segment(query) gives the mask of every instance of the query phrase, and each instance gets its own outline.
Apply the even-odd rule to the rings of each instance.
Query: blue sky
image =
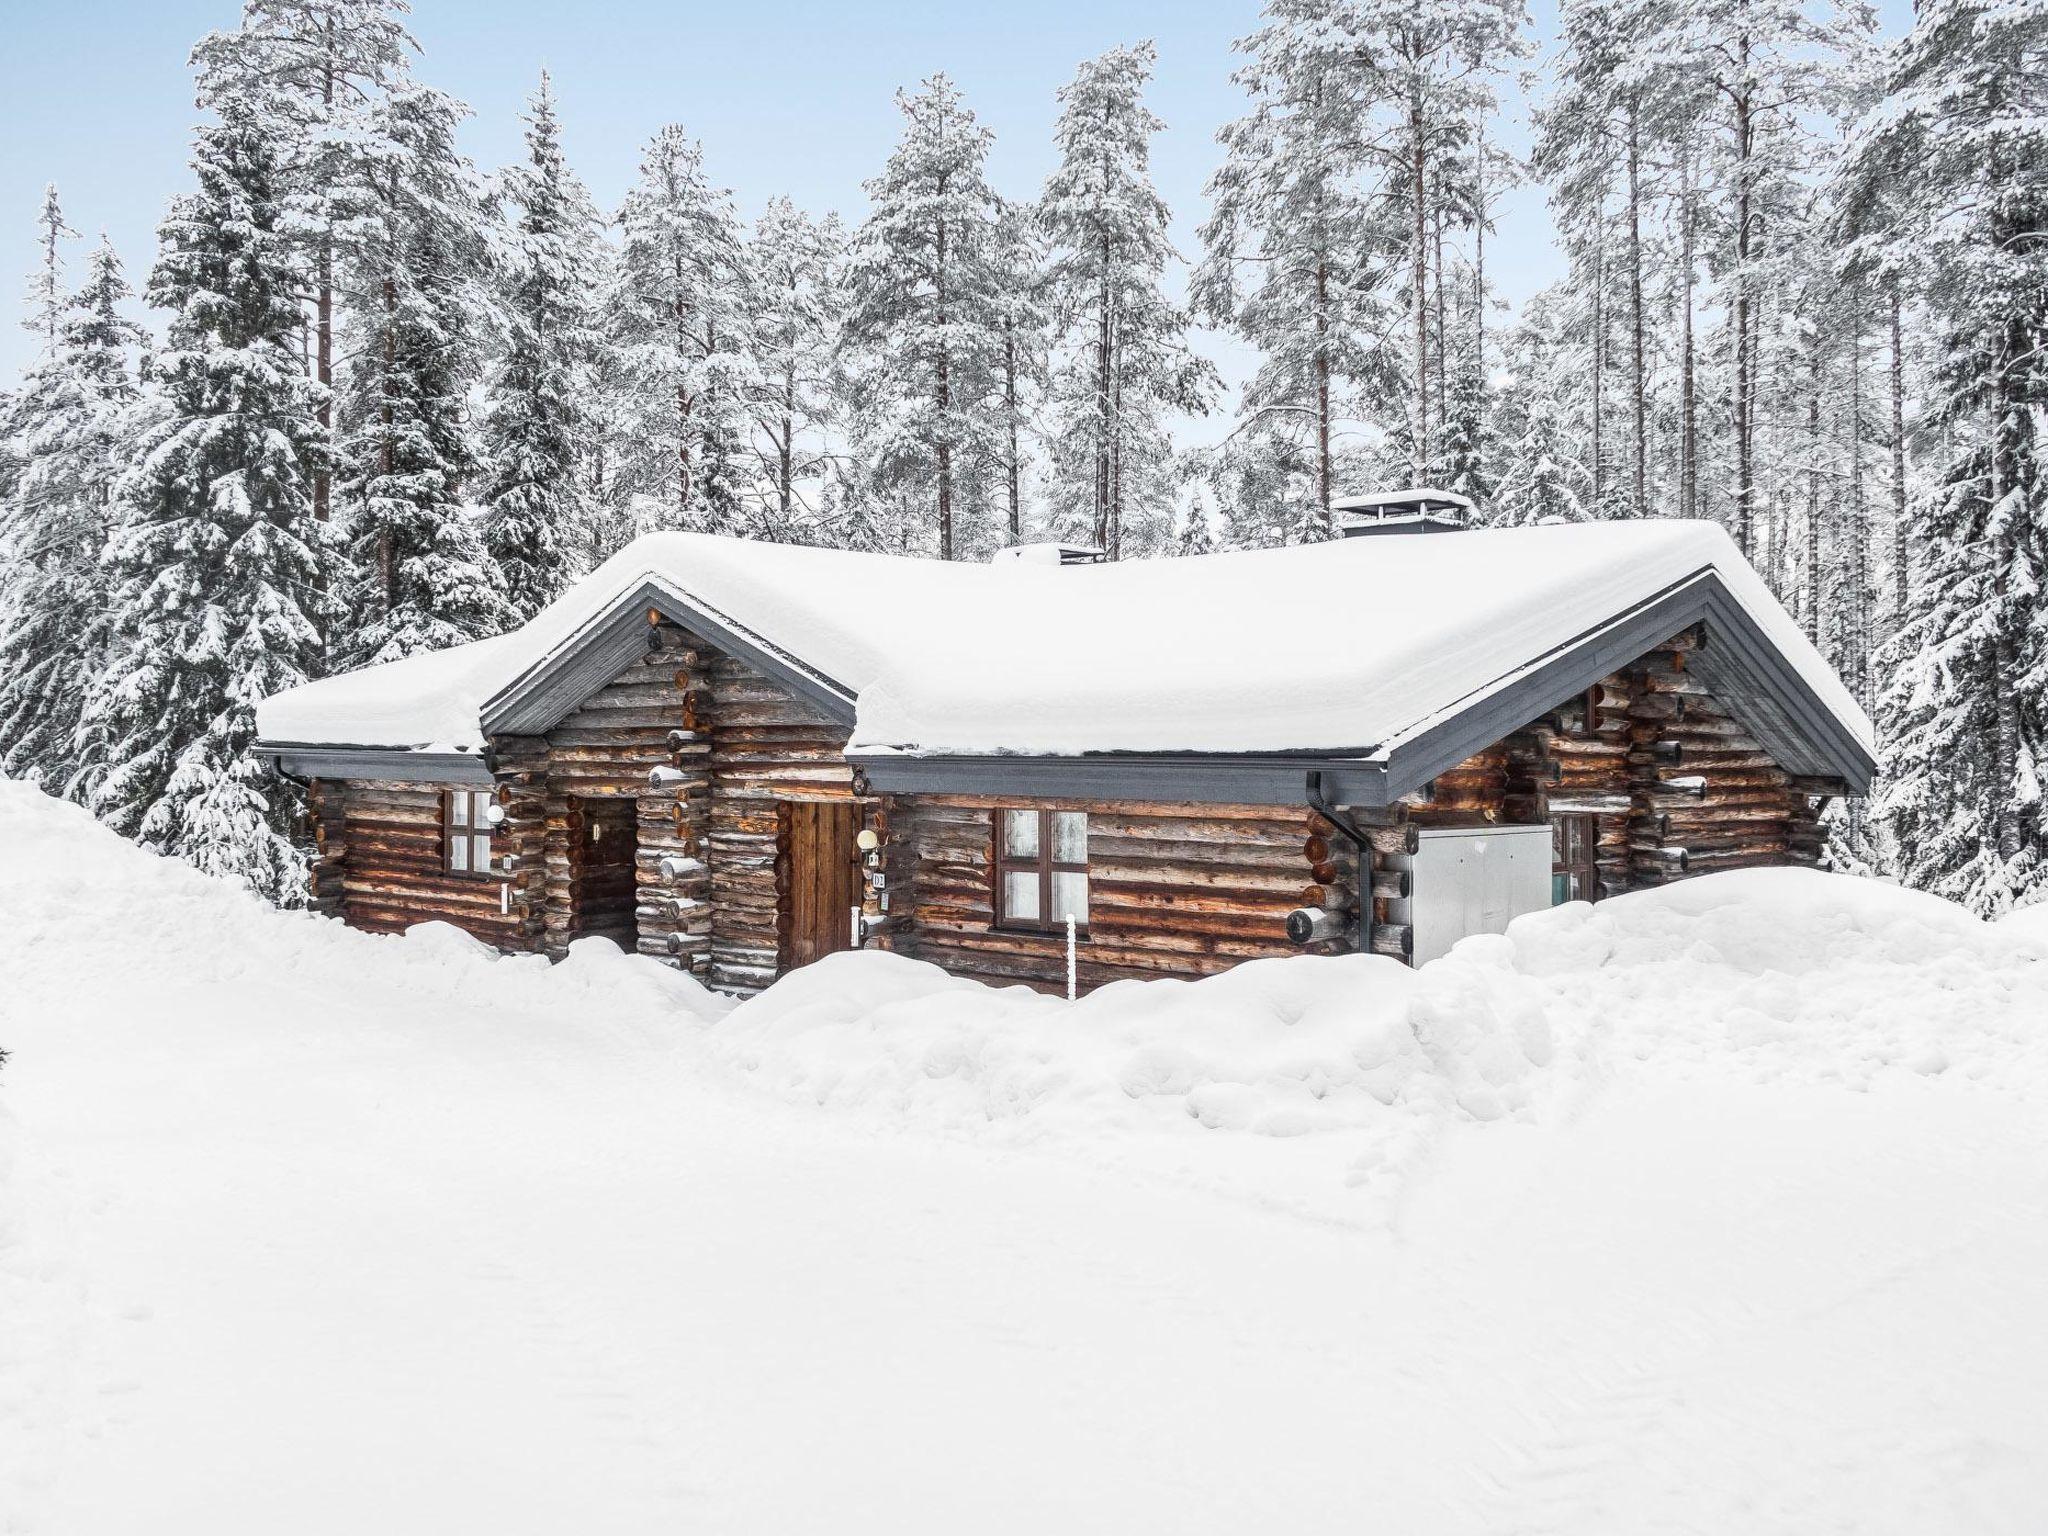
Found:
[[[1050,167],[1054,93],[1080,60],[1117,43],[1152,37],[1161,57],[1150,102],[1169,125],[1155,145],[1156,181],[1175,212],[1182,253],[1191,254],[1217,127],[1243,110],[1229,45],[1255,25],[1258,0],[1048,0],[1009,6],[962,0],[780,0],[774,7],[733,0],[414,0],[421,77],[458,95],[476,110],[465,145],[481,165],[498,166],[520,153],[518,114],[543,64],[555,77],[570,155],[603,206],[613,206],[632,179],[640,147],[661,124],[675,120],[704,142],[710,167],[750,215],[778,191],[815,211],[861,212],[861,182],[878,170],[898,131],[892,92],[944,68],[997,136],[991,176],[1007,194],[1033,195]],[[196,37],[236,20],[236,0],[7,0],[7,47],[0,55],[0,278],[17,294],[35,258],[33,220],[45,182],[57,182],[71,224],[89,237],[109,231],[138,286],[154,253],[154,228],[167,199],[183,189],[187,132],[195,117],[185,58]],[[1506,200],[1489,261],[1511,303],[1557,273],[1540,195],[1526,189]],[[0,327],[0,378],[12,377],[29,356],[31,338],[12,325]],[[1547,43],[1554,23],[1554,0],[1534,0],[1538,36]],[[1886,0],[1890,20],[1907,14],[1907,0]],[[1502,125],[1510,143],[1521,140],[1519,121]]]

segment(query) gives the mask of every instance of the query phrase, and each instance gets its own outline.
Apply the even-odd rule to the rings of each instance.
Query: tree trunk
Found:
[[[1691,146],[1687,146],[1681,209],[1683,280],[1683,299],[1681,321],[1681,353],[1680,500],[1683,517],[1692,518],[1699,516],[1696,360],[1694,330],[1694,294],[1696,259],[1694,245],[1694,192],[1691,181]]]
[[[1429,416],[1427,271],[1428,255],[1426,212],[1426,157],[1420,93],[1411,94],[1408,123],[1411,142],[1410,193],[1413,202],[1412,261],[1413,361],[1415,372],[1415,438],[1413,447],[1415,484],[1422,485],[1428,481],[1431,452]]]
[[[1820,617],[1822,605],[1820,419],[1821,366],[1817,341],[1810,355],[1807,425],[1808,455],[1805,537],[1804,624],[1807,638],[1818,646],[1821,640]]]
[[[1005,318],[1005,348],[1004,357],[1007,448],[1006,467],[1007,506],[1009,539],[1013,545],[1021,543],[1020,450],[1016,324],[1013,316]]]
[[[948,286],[947,282],[948,228],[943,216],[937,223],[935,245],[935,288],[937,324],[941,339],[937,357],[936,386],[940,420],[940,431],[937,445],[938,555],[941,560],[952,560],[954,551],[952,463],[951,444],[953,400],[949,348],[943,338],[948,321]],[[942,176],[939,189],[943,194],[945,180]]]
[[[1319,525],[1326,538],[1334,532],[1330,403],[1330,374],[1328,350],[1328,262],[1326,254],[1319,254],[1316,271],[1316,322],[1317,344],[1314,359],[1316,402]]]
[[[1861,364],[1863,311],[1859,302],[1852,318],[1850,361],[1850,432],[1849,517],[1840,586],[1846,610],[1839,657],[1849,670],[1849,685],[1860,703],[1871,708],[1871,640],[1867,513],[1862,457],[1863,415]]]
[[[1645,326],[1641,224],[1640,139],[1637,107],[1632,98],[1628,110],[1628,171],[1629,195],[1630,291],[1632,318],[1632,399],[1634,418],[1632,476],[1632,516],[1647,516],[1647,481],[1648,422],[1645,350]]]
[[[1606,367],[1605,249],[1604,204],[1596,214],[1593,306],[1590,433],[1592,510],[1595,517],[1605,516],[1604,413],[1604,387]]]
[[[1737,42],[1743,73],[1734,93],[1734,134],[1736,163],[1735,274],[1734,322],[1736,335],[1734,422],[1736,457],[1736,506],[1737,542],[1745,556],[1751,555],[1755,543],[1754,510],[1752,327],[1749,266],[1751,255],[1752,223],[1751,159],[1753,147],[1752,105],[1748,78],[1749,38],[1745,31]]]
[[[1098,240],[1098,302],[1096,356],[1096,431],[1094,472],[1096,513],[1094,543],[1107,552],[1115,541],[1111,509],[1111,441],[1113,430],[1111,308],[1108,241],[1106,234]]]
[[[332,399],[333,371],[333,299],[334,249],[331,231],[322,225],[316,256],[316,379],[322,389],[315,416],[324,448],[331,444],[334,423]],[[328,521],[331,508],[331,473],[325,453],[314,471],[312,485],[313,515],[317,521]],[[332,60],[336,24],[331,17],[323,24],[327,48],[322,68],[323,124],[331,117],[336,81]]]
[[[1902,328],[1902,301],[1895,283],[1889,294],[1889,371],[1893,581],[1892,633],[1897,633],[1908,621],[1910,598],[1910,556],[1907,517],[1906,455],[1904,417],[1904,374]]]

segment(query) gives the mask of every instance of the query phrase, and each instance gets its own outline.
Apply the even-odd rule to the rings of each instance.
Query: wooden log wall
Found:
[[[1703,638],[1690,631],[1551,711],[1391,807],[1348,814],[1372,852],[1362,875],[1351,842],[1309,809],[1116,801],[1084,806],[1090,817],[1090,924],[1078,967],[1083,987],[1128,977],[1210,975],[1244,959],[1301,953],[1285,936],[1285,916],[1296,907],[1371,908],[1373,949],[1399,958],[1412,954],[1412,861],[1422,827],[1541,822],[1567,812],[1595,817],[1604,895],[1717,869],[1820,860],[1820,809],[1842,786],[1788,775],[1691,674],[1687,660]],[[373,782],[315,784],[313,903],[361,928],[388,932],[438,917],[505,948],[561,954],[582,929],[577,862],[593,799],[631,799],[636,833],[634,908],[637,948],[732,991],[755,991],[774,979],[789,955],[785,801],[851,798],[854,780],[842,754],[844,729],[778,684],[670,624],[653,625],[647,653],[545,736],[493,742],[504,823],[494,835],[494,857],[510,861],[501,880],[452,875],[442,866],[441,785]],[[968,974],[1056,989],[1065,986],[1064,937],[996,929],[991,871],[997,806],[1062,808],[1068,802],[922,795],[865,802],[865,823],[884,835],[889,920],[875,943]],[[1311,947],[1326,952],[1351,948],[1350,936]]]
[[[512,950],[530,949],[537,931],[524,904],[509,899],[502,878],[452,873],[446,869],[442,827],[442,784],[382,781],[324,781],[317,786],[316,844],[320,855],[312,880],[316,898],[328,901],[351,926],[374,932],[398,932],[414,924],[437,920],[451,923],[490,943]],[[500,831],[492,836],[494,862],[501,853]]]
[[[707,647],[700,715],[709,740],[707,843],[711,868],[708,978],[715,987],[744,992],[759,990],[775,978],[787,949],[785,828],[777,801],[852,798],[852,777],[843,755],[847,730],[780,684]]]
[[[1821,809],[1845,788],[1835,781],[1802,779],[1786,773],[1689,671],[1689,657],[1707,640],[1697,628],[1682,633],[1584,694],[1574,696],[1498,744],[1453,767],[1421,791],[1382,811],[1354,813],[1373,837],[1373,949],[1393,956],[1412,954],[1411,911],[1394,882],[1409,876],[1416,842],[1409,827],[1539,823],[1567,813],[1594,817],[1601,894],[1612,895],[1718,869],[1819,862],[1822,848]]]
[[[650,650],[541,738],[501,738],[494,742],[509,823],[518,826],[523,898],[540,917],[541,949],[559,959],[573,940],[601,924],[616,938],[616,898],[584,884],[592,825],[603,801],[630,801],[635,837],[633,926],[637,951],[701,974],[707,969],[709,944],[708,871],[703,864],[703,826],[708,797],[708,744],[690,734],[702,655],[680,631],[664,626],[650,631]],[[678,861],[682,870],[671,879],[660,870],[664,858]]]
[[[1687,669],[1688,659],[1702,639],[1689,632],[1642,659],[1630,672],[1640,692],[1631,710],[1629,758],[1633,806],[1629,824],[1630,884],[1642,888],[1717,870],[1819,861],[1819,807],[1840,785],[1799,780],[1778,766],[1759,743]]]
[[[1058,990],[1066,984],[1065,936],[997,929],[992,876],[996,807],[1077,808],[1088,811],[1089,927],[1078,953],[1077,976],[1084,989],[1127,977],[1208,976],[1246,959],[1303,953],[1285,935],[1285,918],[1296,907],[1326,904],[1356,910],[1356,861],[1349,845],[1311,811],[1279,807],[1110,802],[1077,807],[1066,801],[918,795],[892,798],[883,805],[889,852],[891,948],[964,974]],[[1314,945],[1309,952],[1341,951],[1348,943]]]

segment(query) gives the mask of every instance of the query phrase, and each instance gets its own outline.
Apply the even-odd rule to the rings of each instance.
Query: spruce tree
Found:
[[[371,117],[379,152],[370,163],[362,200],[368,229],[359,236],[347,276],[353,295],[348,395],[351,430],[340,451],[345,534],[356,564],[350,606],[356,622],[338,659],[345,666],[373,664],[498,633],[513,621],[464,495],[478,466],[468,420],[467,396],[478,372],[492,308],[481,197],[473,169],[454,147],[461,109],[441,92],[406,82],[393,88]]]
[[[2048,397],[2048,36],[2030,11],[1980,0],[1927,0],[1889,63],[1884,96],[1851,141],[1850,197],[1903,215],[1897,238],[1922,241],[1942,350],[1935,410],[1949,446],[1937,489],[1916,510],[1918,580],[1911,618],[1884,657],[1884,783],[1875,808],[1913,883],[1992,914],[2024,901],[2048,882],[2048,609],[2048,484],[2040,460]],[[1879,192],[1910,188],[1905,204]]]
[[[505,246],[502,308],[507,337],[486,393],[487,483],[483,535],[515,620],[528,618],[561,592],[582,571],[588,536],[580,449],[589,421],[587,375],[597,345],[592,328],[597,276],[597,214],[562,152],[559,123],[549,80],[544,72],[526,118],[527,162],[503,172],[503,188],[519,215]]]
[[[1225,159],[1206,186],[1213,210],[1199,232],[1204,252],[1190,288],[1196,312],[1255,349],[1260,361],[1239,398],[1237,427],[1208,467],[1236,544],[1247,545],[1288,537],[1291,529],[1331,530],[1330,502],[1350,475],[1344,443],[1363,428],[1370,404],[1392,390],[1398,363],[1387,341],[1396,313],[1383,284],[1390,246],[1362,180],[1371,162],[1361,129],[1372,103],[1339,0],[1268,0],[1259,29],[1237,46],[1248,57],[1232,78],[1251,96],[1251,110],[1219,132]]]
[[[749,406],[759,395],[744,248],[729,192],[710,183],[700,146],[669,124],[651,142],[618,217],[622,238],[619,279],[611,308],[611,341],[619,347],[637,398],[629,460],[619,467],[640,499],[645,525],[733,533],[744,524],[741,502]]]
[[[1063,341],[1054,392],[1056,414],[1051,491],[1056,513],[1085,516],[1092,542],[1114,559],[1122,553],[1127,525],[1150,524],[1161,543],[1170,520],[1176,478],[1167,425],[1171,412],[1204,413],[1215,372],[1188,349],[1188,316],[1163,293],[1162,277],[1173,252],[1168,236],[1169,211],[1150,180],[1150,140],[1164,125],[1142,102],[1156,55],[1150,42],[1111,50],[1085,63],[1059,94],[1062,109],[1054,133],[1062,160],[1044,187],[1038,215],[1054,252],[1046,275],[1047,299]]]
[[[119,518],[104,561],[110,592],[111,641],[86,697],[81,739],[90,762],[89,804],[117,830],[283,901],[299,895],[305,859],[290,835],[298,798],[289,785],[248,754],[258,701],[319,674],[329,608],[321,582],[325,537],[313,518],[308,479],[323,442],[314,411],[319,389],[304,373],[295,267],[288,246],[285,176],[270,126],[232,100],[194,139],[195,191],[177,200],[160,230],[160,255],[147,288],[150,301],[171,313],[167,343],[153,370],[168,406],[116,493]]]
[[[892,527],[891,545],[934,552],[944,560],[967,554],[992,536],[999,518],[992,503],[1002,431],[996,407],[1003,398],[1004,313],[991,251],[1002,207],[985,176],[990,137],[943,73],[896,97],[904,130],[881,175],[866,185],[872,207],[853,244],[845,342],[850,351],[857,405],[852,425],[856,444],[867,465],[864,482],[878,520]]]
[[[0,503],[0,772],[62,793],[79,771],[76,742],[85,674],[96,659],[100,638],[97,564],[107,533],[112,486],[125,458],[136,393],[127,357],[143,337],[118,311],[129,290],[112,247],[103,239],[89,258],[86,279],[55,322],[54,344],[32,367],[7,415],[15,463],[8,494]],[[29,325],[40,335],[51,335],[43,301],[37,303]],[[55,245],[50,246],[39,286],[55,287]]]
[[[833,356],[841,308],[842,237],[837,219],[812,220],[784,196],[771,199],[756,225],[747,252],[754,358],[759,384],[751,409],[752,486],[748,495],[755,527],[772,539],[798,540],[817,530],[833,455],[838,401],[833,388]]]
[[[272,137],[282,199],[289,208],[289,251],[312,309],[312,365],[322,392],[317,398],[317,418],[323,433],[334,433],[337,366],[335,340],[342,322],[340,282],[354,238],[368,164],[378,149],[372,114],[385,89],[402,81],[416,44],[404,27],[408,0],[244,0],[238,28],[206,35],[192,50],[201,105],[224,111],[230,103],[250,114]],[[328,517],[332,492],[325,464],[313,469],[312,493],[316,518]]]

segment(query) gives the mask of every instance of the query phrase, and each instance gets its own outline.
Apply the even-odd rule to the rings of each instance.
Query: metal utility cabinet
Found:
[[[1460,939],[1473,934],[1502,932],[1513,917],[1552,905],[1552,837],[1549,825],[1506,825],[1470,828],[1421,829],[1413,864],[1410,910],[1413,924],[1413,963],[1419,965],[1443,955]]]

